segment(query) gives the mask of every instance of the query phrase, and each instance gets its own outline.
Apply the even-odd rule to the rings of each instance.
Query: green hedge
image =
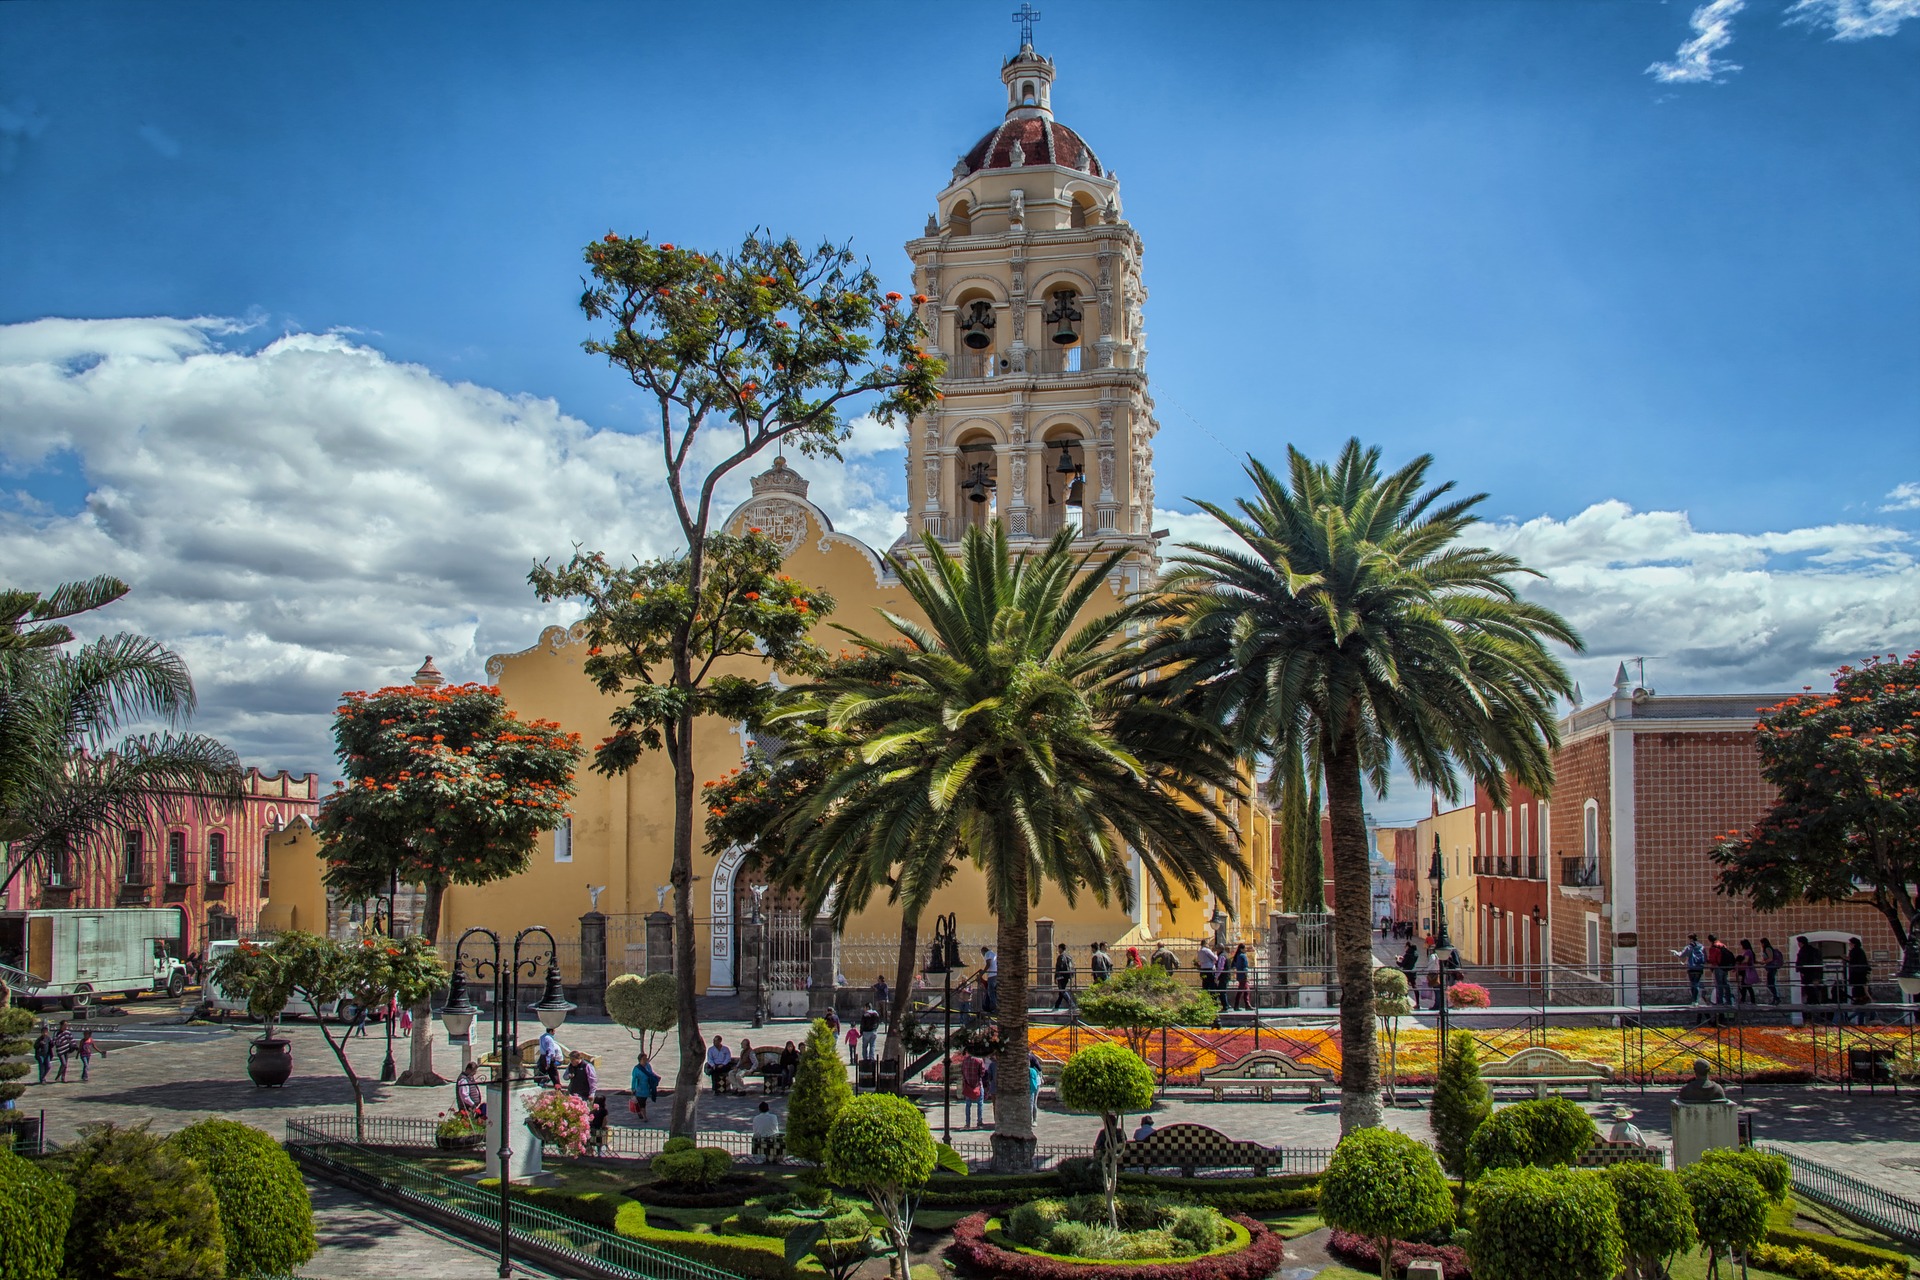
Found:
[[[188,1127],[166,1139],[169,1146],[199,1165],[213,1188],[225,1241],[226,1272],[229,1278],[290,1275],[317,1253],[310,1197],[298,1168],[282,1147],[265,1133],[247,1124],[211,1117]]]
[[[531,1186],[514,1183],[509,1185],[509,1197],[610,1232],[616,1230],[617,1212],[626,1197],[610,1192],[576,1193],[553,1187]],[[497,1193],[499,1183],[497,1178],[481,1179],[477,1186]]]
[[[619,1205],[615,1228],[621,1235],[732,1273],[749,1280],[793,1280],[797,1276],[812,1276],[824,1274],[816,1262],[804,1262],[797,1270],[785,1261],[783,1241],[746,1236],[724,1236],[656,1228],[647,1224],[645,1206],[629,1199]]]
[[[71,1189],[56,1176],[0,1146],[0,1274],[11,1280],[54,1280],[61,1274],[66,1240],[75,1198]]]
[[[1905,1273],[1911,1269],[1912,1259],[1905,1254],[1836,1236],[1805,1231],[1790,1226],[1770,1224],[1765,1235],[1766,1243],[1781,1249],[1810,1248],[1837,1265],[1861,1267],[1898,1266]]]

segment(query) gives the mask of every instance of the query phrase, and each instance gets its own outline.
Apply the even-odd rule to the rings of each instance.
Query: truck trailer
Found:
[[[181,954],[186,919],[180,907],[0,911],[0,975],[20,1003],[43,1009],[53,1004],[71,1010],[107,994],[163,993],[177,997],[186,989],[187,973]]]

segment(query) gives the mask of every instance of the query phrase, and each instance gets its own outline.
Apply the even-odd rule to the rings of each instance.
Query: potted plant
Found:
[[[564,1155],[578,1157],[586,1151],[590,1124],[590,1108],[585,1099],[560,1090],[548,1090],[529,1105],[525,1122],[527,1127],[542,1143],[555,1147]]]
[[[478,1112],[462,1109],[452,1113],[440,1112],[441,1119],[435,1130],[436,1145],[442,1150],[455,1151],[479,1150],[484,1144],[486,1129],[486,1121]]]
[[[245,999],[250,1013],[261,1020],[264,1033],[249,1046],[248,1074],[258,1088],[283,1086],[294,1068],[291,1042],[274,1034],[276,1021],[293,995],[294,982],[284,956],[271,946],[245,940],[217,961],[209,978],[223,989]]]

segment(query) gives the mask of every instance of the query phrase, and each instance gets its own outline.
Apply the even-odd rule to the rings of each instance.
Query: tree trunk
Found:
[[[675,899],[674,961],[678,1015],[679,1053],[669,1129],[671,1136],[697,1137],[697,1110],[704,1049],[696,999],[692,898],[693,819],[695,792],[693,753],[693,715],[689,712],[682,715],[677,725],[678,749],[674,757],[674,820],[673,853],[670,877]]]
[[[398,1079],[398,1084],[405,1086],[444,1086],[448,1081],[437,1074],[434,1054],[435,1042],[429,996],[418,1002],[411,1008],[412,1024],[409,1040],[409,1063]],[[428,942],[437,944],[446,886],[430,883],[426,887],[426,895],[420,933]]]
[[[999,1173],[1030,1173],[1035,1151],[1033,1099],[1029,1084],[1028,937],[1029,916],[1028,867],[1023,851],[1013,858],[1001,900],[1011,906],[998,919],[997,940],[999,982],[996,1021],[1001,1044],[996,1063],[992,1170]]]
[[[1326,756],[1326,779],[1331,823],[1334,882],[1334,933],[1340,982],[1341,1088],[1341,1133],[1380,1125],[1379,1072],[1372,975],[1373,966],[1369,862],[1362,804],[1362,774],[1355,733],[1350,729]]]
[[[907,1058],[902,1041],[902,1024],[913,993],[914,963],[918,946],[919,912],[907,908],[902,915],[901,940],[896,969],[896,979],[886,1027],[886,1042],[881,1059],[903,1064]]]

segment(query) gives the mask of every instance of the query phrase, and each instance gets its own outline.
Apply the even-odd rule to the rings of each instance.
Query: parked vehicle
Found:
[[[246,1014],[248,1005],[244,999],[226,992],[212,977],[214,970],[220,959],[241,945],[237,940],[221,940],[208,944],[206,959],[206,977],[203,987],[203,1004],[217,1011]],[[297,990],[280,1017],[290,1019],[307,1014],[309,1009],[304,992]],[[345,1017],[344,1002],[340,997],[320,1002],[320,1014],[326,1018]],[[271,945],[270,939],[263,945]]]
[[[0,911],[0,972],[22,1003],[40,1009],[56,1004],[65,1009],[81,1007],[106,994],[162,993],[178,998],[186,989],[188,974],[181,953],[185,927],[184,912],[178,907]]]

